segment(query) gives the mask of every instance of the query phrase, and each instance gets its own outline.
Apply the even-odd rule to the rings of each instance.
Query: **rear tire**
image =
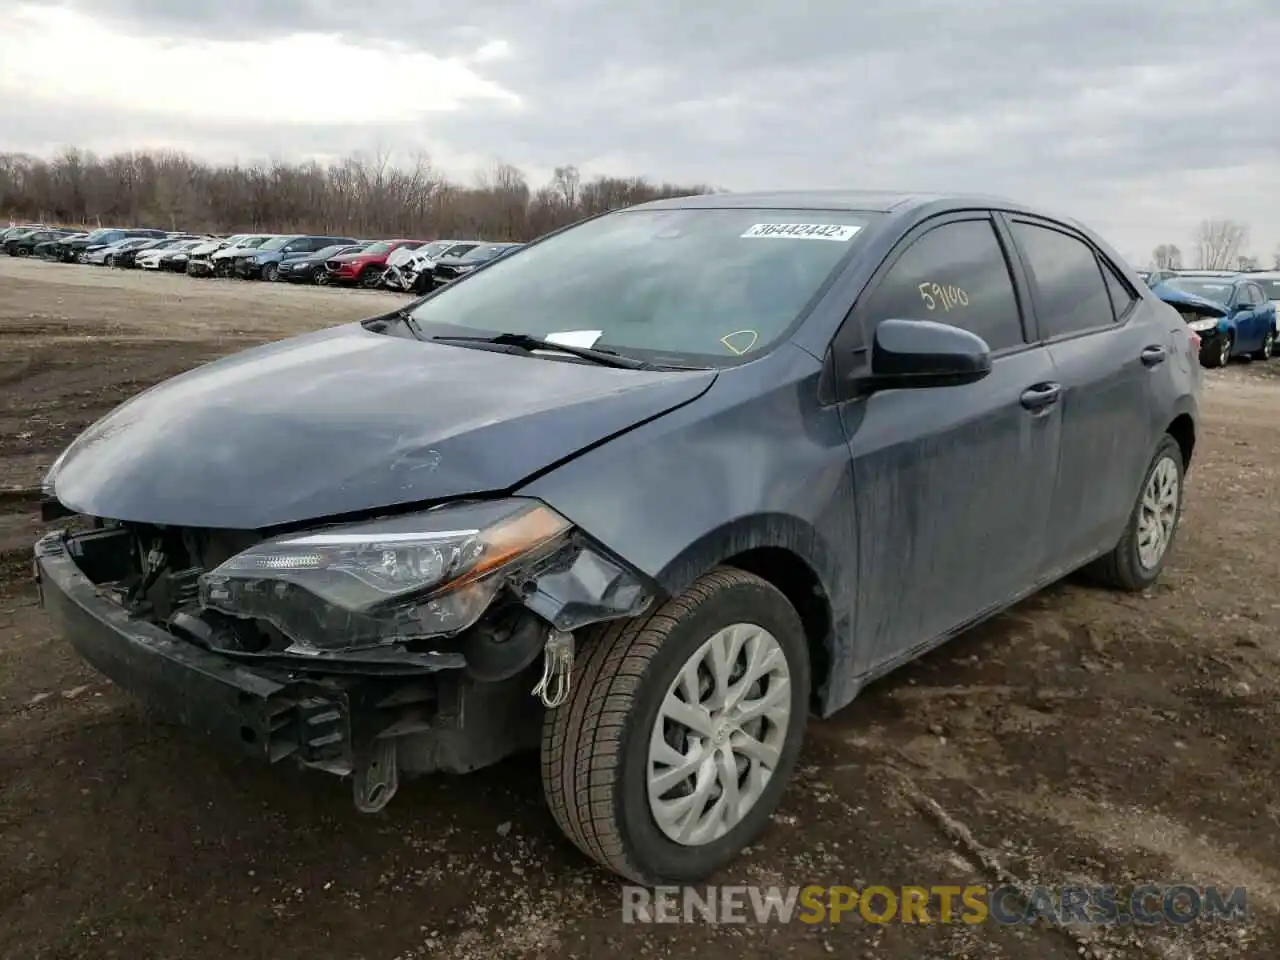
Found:
[[[1266,333],[1262,347],[1257,351],[1252,354],[1252,358],[1259,361],[1266,361],[1271,359],[1275,352],[1275,345],[1276,335],[1274,329]]]
[[[263,267],[261,276],[264,281],[273,282],[278,280],[278,266],[272,262]]]
[[[569,699],[545,715],[541,749],[543,790],[557,825],[583,853],[608,869],[641,884],[698,882],[730,862],[767,827],[799,755],[808,706],[810,671],[806,638],[798,614],[780,591],[759,577],[734,568],[717,568],[654,611],[580,634]]]
[[[1089,569],[1103,585],[1128,592],[1139,592],[1149,587],[1158,579],[1172,548],[1180,522],[1183,499],[1185,471],[1181,448],[1167,433],[1161,440],[1143,479],[1142,486],[1123,535],[1112,551],[1093,563]]]

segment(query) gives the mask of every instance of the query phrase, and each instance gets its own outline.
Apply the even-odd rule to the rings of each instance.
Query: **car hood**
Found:
[[[1153,292],[1164,302],[1181,309],[1208,317],[1224,317],[1228,315],[1227,307],[1208,298],[1182,291],[1162,283],[1153,288]]]
[[[268,344],[200,367],[142,392],[85,431],[61,456],[52,475],[59,501],[77,513],[119,520],[207,528],[258,529],[374,509],[504,491],[587,448],[696,399],[712,385],[715,371],[635,371],[459,347],[372,333],[355,324]]]

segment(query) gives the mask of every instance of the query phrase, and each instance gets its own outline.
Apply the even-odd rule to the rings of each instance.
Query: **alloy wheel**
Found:
[[[775,636],[757,624],[737,623],[716,632],[686,661],[661,702],[651,733],[646,771],[650,812],[657,827],[671,840],[685,846],[703,846],[722,837],[739,824],[761,797],[781,760],[791,716],[790,672],[784,651]]]
[[[1177,519],[1179,500],[1179,476],[1177,466],[1169,456],[1161,458],[1152,471],[1145,486],[1139,510],[1137,545],[1139,560],[1145,569],[1152,570],[1158,566],[1172,540]]]

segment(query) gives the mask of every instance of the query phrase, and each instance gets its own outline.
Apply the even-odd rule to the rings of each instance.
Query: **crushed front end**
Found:
[[[367,812],[381,809],[396,791],[400,772],[468,772],[536,744],[544,705],[531,692],[546,659],[583,625],[639,613],[655,596],[653,585],[537,500],[470,501],[361,523],[321,526],[270,537],[253,532],[179,528],[83,517],[85,529],[56,531],[35,545],[35,570],[44,607],[81,656],[107,677],[194,732],[272,763],[287,760],[353,778],[356,805]]]

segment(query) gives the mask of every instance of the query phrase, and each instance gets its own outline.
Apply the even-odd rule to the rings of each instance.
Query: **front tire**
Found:
[[[1151,586],[1158,578],[1165,565],[1177,533],[1182,511],[1185,471],[1181,448],[1167,433],[1162,439],[1144,477],[1140,493],[1123,535],[1111,552],[1094,563],[1093,571],[1106,586],[1129,592],[1139,592]]]
[[[800,752],[808,705],[810,670],[805,633],[797,613],[780,591],[759,577],[737,569],[720,568],[703,575],[683,593],[642,617],[613,623],[581,636],[569,699],[545,716],[541,746],[543,790],[558,826],[580,850],[606,868],[641,884],[698,882],[730,862],[767,827]]]
[[[1224,333],[1216,344],[1209,346],[1202,351],[1201,360],[1204,366],[1214,368],[1224,367],[1229,363],[1233,344],[1233,337],[1231,333]]]
[[[273,282],[278,280],[278,266],[272,262],[263,267],[261,277],[264,281]]]
[[[359,276],[358,285],[365,289],[376,289],[380,286],[384,270],[374,267],[366,267]]]

